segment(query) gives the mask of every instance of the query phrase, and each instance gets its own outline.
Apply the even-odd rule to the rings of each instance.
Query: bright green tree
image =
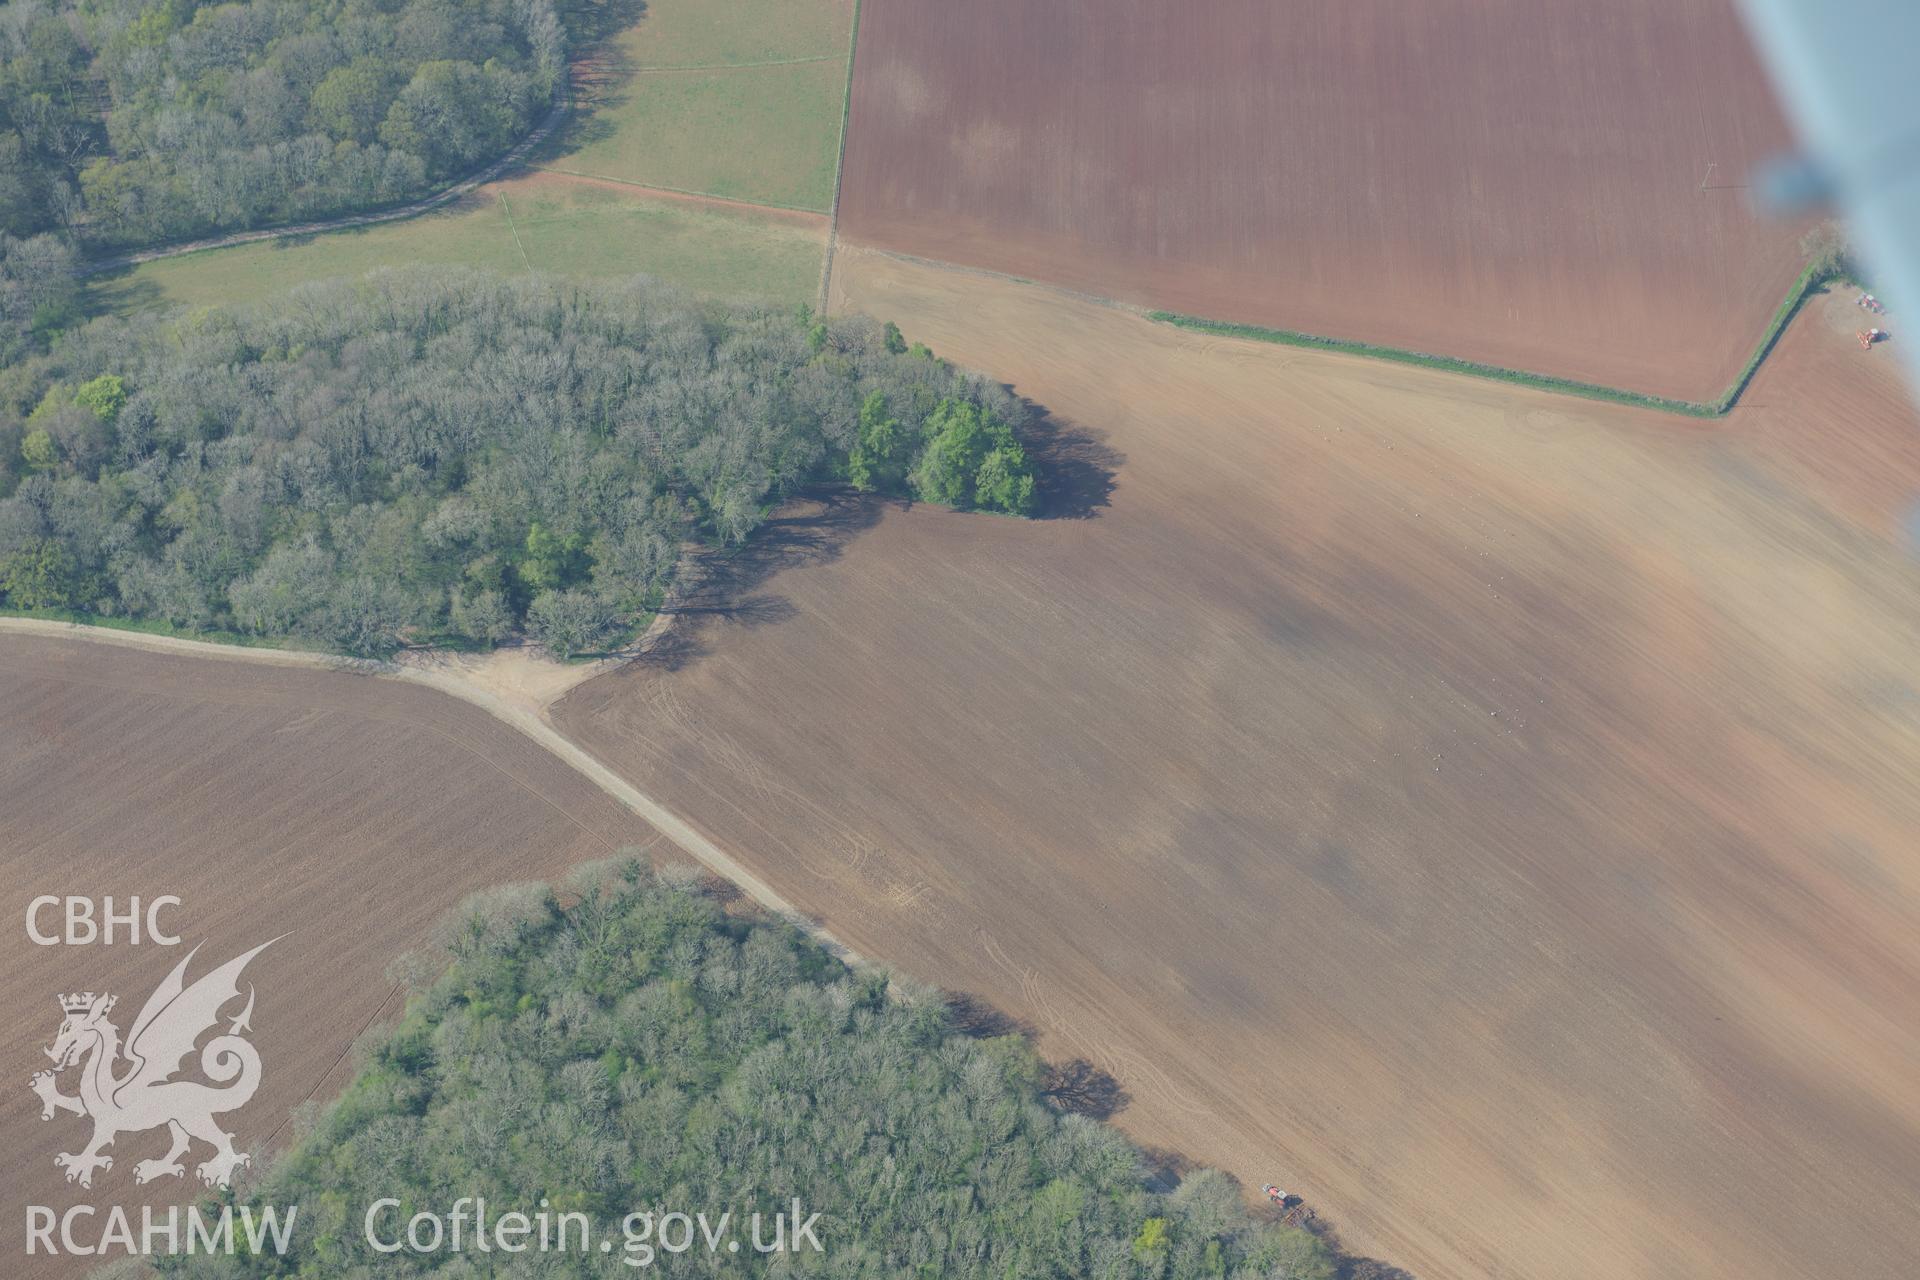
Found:
[[[74,394],[74,402],[90,409],[101,421],[112,424],[128,398],[122,378],[112,374],[104,374],[83,383]]]
[[[975,506],[1015,513],[1029,512],[1034,503],[1034,480],[1032,469],[1009,424],[971,402],[948,398],[939,403],[924,425],[926,446],[911,478],[916,492],[924,499],[962,508]]]
[[[924,422],[926,446],[911,478],[915,491],[924,500],[961,508],[972,505],[974,479],[992,444],[984,425],[985,413],[976,405],[952,398],[942,400]]]
[[[982,461],[975,480],[975,501],[978,506],[1018,514],[1029,513],[1035,504],[1035,480],[1023,449],[1009,437],[1006,442],[996,445]]]
[[[531,524],[525,543],[526,558],[519,565],[519,575],[525,584],[537,592],[571,585],[585,575],[588,566],[582,538],[578,533],[561,536],[536,521]]]
[[[860,410],[855,442],[849,452],[848,476],[855,488],[864,492],[893,490],[900,484],[902,435],[899,422],[888,413],[885,396],[876,390],[867,396]]]
[[[11,607],[21,609],[69,608],[75,604],[80,585],[73,559],[59,543],[48,539],[37,539],[0,561],[0,593]]]
[[[50,471],[57,465],[58,459],[57,447],[48,431],[41,427],[28,433],[21,439],[20,450],[22,458],[29,469],[36,471]]]
[[[1169,1249],[1168,1220],[1162,1217],[1150,1217],[1145,1220],[1142,1228],[1132,1242],[1132,1251],[1136,1259],[1144,1263],[1149,1262],[1163,1255]]]

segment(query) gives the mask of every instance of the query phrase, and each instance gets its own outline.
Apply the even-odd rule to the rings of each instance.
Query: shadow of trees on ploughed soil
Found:
[[[1048,1065],[1042,1087],[1042,1096],[1062,1112],[1102,1120],[1107,1120],[1130,1103],[1131,1097],[1114,1077],[1085,1059],[1075,1059],[1065,1063]]]
[[[1048,1103],[1062,1112],[1105,1121],[1127,1106],[1132,1099],[1115,1077],[1082,1057],[1063,1063],[1044,1063],[1040,1091]],[[955,1031],[972,1038],[983,1039],[1017,1035],[1031,1043],[1038,1038],[1038,1029],[1027,1021],[1013,1017],[973,993],[945,993],[949,1022]]]
[[[1089,519],[1109,504],[1119,468],[1125,463],[1124,455],[1107,444],[1105,434],[1051,413],[1043,404],[1023,399],[1029,417],[1019,436],[1036,470],[1037,519]]]
[[[949,992],[944,995],[950,1023],[956,1031],[971,1038],[984,1039],[1015,1035],[1031,1041],[1038,1037],[1038,1029],[1025,1020],[1015,1018],[979,997],[965,992]]]
[[[762,589],[768,580],[785,569],[835,560],[851,538],[877,524],[889,505],[911,507],[912,499],[859,493],[844,486],[816,486],[803,491],[735,548],[706,547],[693,552],[684,572],[681,588],[661,612],[679,620],[714,618],[749,627],[778,623],[795,615],[789,599]],[[1030,416],[1020,438],[1036,466],[1037,519],[1088,519],[1107,506],[1124,456],[1106,444],[1101,434],[1050,414],[1043,406],[1026,401]],[[643,668],[679,671],[707,651],[698,626],[674,625],[634,659]],[[1003,518],[980,512],[974,519]]]
[[[786,621],[797,612],[788,598],[762,589],[768,580],[785,569],[837,560],[850,538],[877,524],[890,500],[841,488],[806,491],[755,530],[742,544],[731,548],[703,547],[691,553],[675,595],[660,611],[676,621],[633,661],[637,669],[679,671],[708,651],[699,625],[683,625],[716,619],[749,628]]]

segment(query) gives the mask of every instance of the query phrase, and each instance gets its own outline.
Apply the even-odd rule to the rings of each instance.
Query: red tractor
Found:
[[[1289,1226],[1296,1226],[1312,1219],[1313,1213],[1300,1196],[1290,1194],[1273,1184],[1268,1184],[1262,1187],[1263,1192],[1273,1204],[1282,1210],[1281,1222]]]

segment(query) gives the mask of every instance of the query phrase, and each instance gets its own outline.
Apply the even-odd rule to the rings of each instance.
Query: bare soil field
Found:
[[[1432,352],[1674,397],[1711,400],[1731,383],[1797,273],[1797,228],[1760,221],[1748,209],[1749,171],[1790,140],[1730,0],[1641,0],[1597,6],[1577,0],[1516,4],[1234,0],[1202,7],[1147,0],[1092,5],[874,0],[861,13],[838,228],[848,241],[975,266],[1189,314]]]
[[[835,303],[895,320],[942,355],[992,372],[1051,411],[1054,519],[1024,521],[832,497],[797,507],[715,575],[655,657],[579,686],[552,709],[557,727],[720,842],[858,951],[980,1000],[1038,1031],[1043,1052],[1109,1070],[1131,1099],[1116,1119],[1142,1142],[1306,1194],[1357,1248],[1429,1279],[1907,1277],[1920,1247],[1920,717],[1920,572],[1880,518],[1891,468],[1819,461],[1866,439],[1915,475],[1915,416],[1863,360],[1825,298],[1794,328],[1779,363],[1806,384],[1765,375],[1749,409],[1712,426],[1356,359],[1187,334],[1051,291],[858,251],[842,254]],[[1823,448],[1782,447],[1795,427]]]
[[[134,1162],[165,1152],[165,1133],[123,1136],[90,1192],[66,1184],[52,1157],[79,1148],[91,1127],[70,1114],[45,1123],[27,1082],[60,1024],[59,993],[107,989],[121,997],[116,1019],[124,1032],[148,995],[192,944],[204,943],[190,978],[284,932],[246,972],[258,992],[253,1039],[263,1059],[263,1087],[248,1106],[222,1119],[255,1158],[290,1137],[289,1111],[308,1098],[328,1101],[350,1076],[350,1044],[377,1015],[398,1013],[386,968],[401,953],[424,944],[434,921],[469,892],[498,883],[560,877],[569,866],[650,841],[652,829],[540,746],[480,710],[430,690],[340,673],[152,653],[121,646],[3,634],[0,638],[0,869],[7,918],[0,1049],[10,1076],[0,1095],[0,1125],[9,1161],[0,1200],[5,1275],[80,1275],[84,1262],[24,1258],[26,1205],[129,1205],[190,1199],[202,1189],[191,1178],[135,1187]],[[23,930],[28,902],[42,894],[184,899],[161,920],[183,936],[184,946],[32,946]]]
[[[1858,291],[1837,283],[1827,292],[1810,299],[1764,364],[1730,419],[1731,433],[1746,442],[1795,488],[1818,496],[1837,511],[1882,534],[1920,545],[1920,447],[1916,447],[1917,419],[1899,358],[1885,344],[1865,352],[1853,340],[1857,331],[1871,323],[1895,331],[1897,341],[1915,340],[1901,325],[1902,314],[1870,318],[1851,302]]]

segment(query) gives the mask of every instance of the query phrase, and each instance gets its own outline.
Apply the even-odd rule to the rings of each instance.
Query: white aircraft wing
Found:
[[[1920,73],[1920,0],[1742,0],[1750,30],[1806,152],[1803,163],[1771,183],[1776,200],[1825,198],[1838,205],[1849,226],[1855,250],[1878,292],[1894,310],[1894,320],[1920,326]],[[1890,326],[1893,347],[1905,361],[1920,395],[1920,327],[1904,330]]]

